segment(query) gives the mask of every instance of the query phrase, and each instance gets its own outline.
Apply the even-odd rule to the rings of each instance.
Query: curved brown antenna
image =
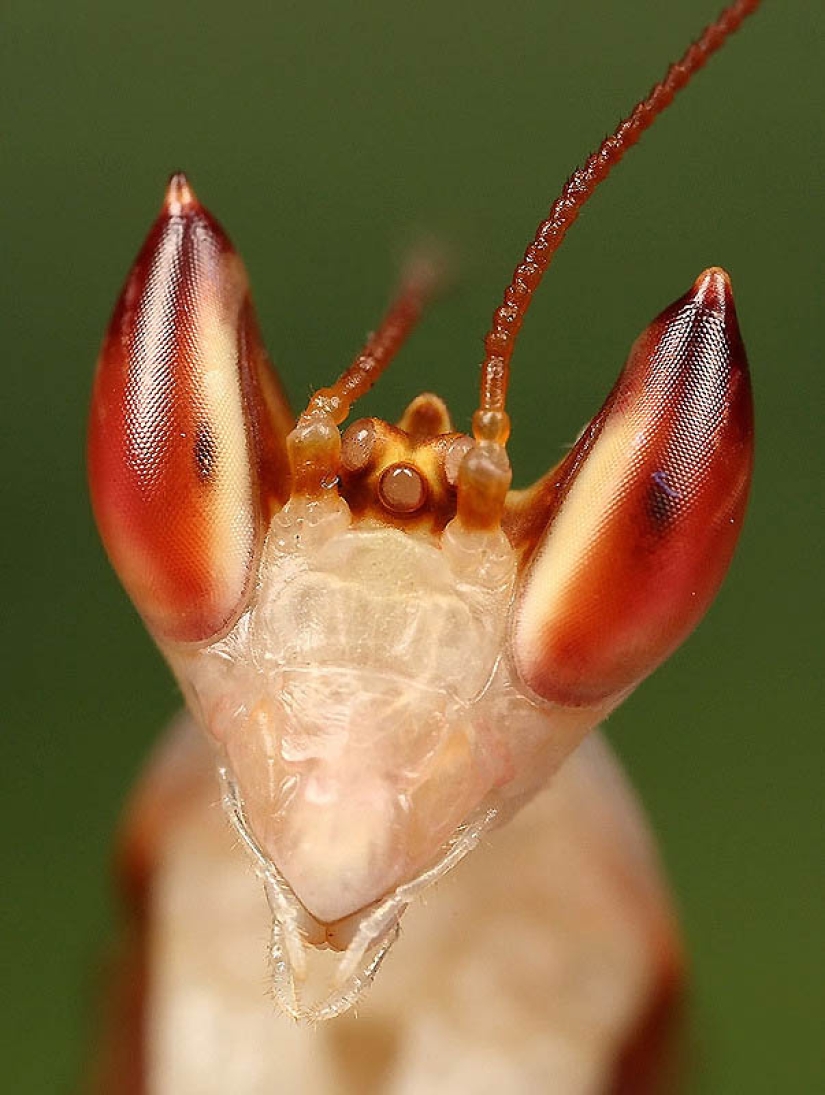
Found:
[[[671,65],[662,81],[654,86],[646,98],[639,102],[631,113],[568,180],[561,194],[552,205],[549,215],[540,225],[505,293],[503,303],[494,314],[491,328],[485,339],[485,357],[482,367],[479,411],[474,418],[474,432],[477,440],[506,441],[508,426],[504,410],[512,355],[516,339],[534,293],[565,235],[594,191],[652,123],[745,19],[759,7],[760,0],[737,0],[730,4],[688,49],[680,60]]]
[[[329,414],[338,426],[348,415],[353,403],[372,387],[407,339],[442,281],[442,269],[434,256],[422,255],[412,261],[405,272],[396,295],[377,330],[368,337],[367,342],[348,368],[331,387],[321,389],[313,395],[305,413],[309,415],[318,411]]]
[[[337,481],[341,442],[338,428],[348,416],[353,403],[373,386],[410,334],[429,300],[440,285],[442,269],[432,254],[426,254],[409,263],[397,293],[377,330],[369,336],[364,347],[351,364],[331,387],[320,389],[314,393],[286,442],[292,477],[291,496],[317,497],[328,491]]]

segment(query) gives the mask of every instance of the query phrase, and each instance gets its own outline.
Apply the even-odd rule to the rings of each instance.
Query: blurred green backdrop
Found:
[[[715,13],[718,0],[438,2],[70,3],[6,0],[2,13],[4,289],[3,514],[5,649],[2,786],[2,1061],[6,1090],[21,1094],[68,1090],[81,1058],[95,961],[112,928],[106,857],[121,802],[153,737],[178,703],[174,687],[103,558],[89,515],[82,464],[86,402],[98,341],[125,272],[157,208],[167,174],[180,166],[228,228],[248,264],[270,349],[297,404],[345,365],[385,303],[402,253],[426,231],[451,242],[461,259],[460,288],[436,308],[366,408],[393,418],[413,393],[434,387],[447,397],[464,426],[473,408],[481,335],[528,235],[569,172]],[[612,720],[610,729],[652,814],[680,901],[694,966],[695,1094],[823,1091],[822,659],[821,655],[823,150],[825,6],[801,2],[768,2],[617,173],[573,231],[532,310],[514,365],[512,458],[521,484],[545,470],[598,406],[641,328],[711,263],[730,269],[753,368],[758,418],[758,467],[749,521],[728,582],[700,632]]]

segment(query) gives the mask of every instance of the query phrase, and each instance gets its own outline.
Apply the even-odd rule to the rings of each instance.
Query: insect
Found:
[[[296,1019],[345,1023],[395,942],[405,910],[505,822],[493,876],[470,860],[459,871],[481,919],[506,878],[506,860],[525,855],[526,902],[505,912],[481,964],[500,986],[509,974],[521,981],[521,1003],[487,998],[486,1009],[537,1024],[523,1079],[572,1091],[605,1089],[623,1068],[641,1091],[642,1056],[629,1051],[682,974],[678,934],[642,823],[602,744],[584,739],[696,627],[727,571],[742,523],[752,467],[752,407],[747,365],[728,276],[710,268],[640,336],[610,396],[560,464],[525,491],[511,491],[506,400],[513,347],[532,296],[566,232],[593,191],[706,60],[758,5],[758,0],[736,0],[567,183],[518,266],[486,338],[479,405],[469,435],[457,431],[438,396],[418,395],[395,425],[370,417],[344,424],[417,322],[437,280],[426,263],[412,266],[383,322],[347,371],[294,418],[261,343],[243,267],[228,238],[181,173],[172,177],[159,215],[127,279],[104,341],[94,386],[88,448],[91,495],[101,536],[115,569],[180,684],[190,714],[148,776],[127,829],[126,864],[143,916],[144,974],[137,1091],[242,1090],[228,1063],[251,1059],[225,1050],[219,1067],[204,1039],[222,1042],[234,1017],[255,1033],[255,1006],[232,1000],[231,977],[210,967],[226,934],[241,951],[257,930],[243,866],[215,820],[209,762],[217,768],[225,811],[266,895],[271,915],[271,986],[281,1007]],[[453,953],[398,968],[407,1019],[414,999],[434,1016],[448,995],[441,981],[461,948],[453,925],[441,925]],[[292,1030],[254,1065],[290,1091],[285,1062],[335,1047]],[[553,830],[547,844],[586,886],[581,894],[542,867],[541,823]],[[556,970],[533,986],[530,970],[556,947]],[[547,922],[534,938],[526,909],[531,901]],[[305,1090],[340,1089],[303,1073]],[[244,899],[220,929],[236,885]],[[476,1089],[469,1074],[443,1090]],[[473,1007],[449,1006],[465,1025]],[[475,1048],[490,1053],[490,1037],[478,1033]],[[180,955],[186,938],[199,941],[195,953]],[[438,1029],[456,1034],[445,1013]],[[527,940],[527,955],[507,953]],[[420,1068],[433,1057],[419,1046]]]

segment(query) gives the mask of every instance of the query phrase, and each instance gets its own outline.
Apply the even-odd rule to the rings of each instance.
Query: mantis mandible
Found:
[[[564,236],[599,183],[759,0],[732,3],[570,179],[519,263],[485,340],[479,403],[469,436],[455,429],[445,404],[432,393],[415,397],[395,426],[374,417],[345,422],[416,324],[438,278],[426,261],[412,264],[383,322],[348,369],[294,418],[260,340],[243,265],[225,233],[180,173],[171,178],[161,211],[127,279],[104,341],[93,390],[88,453],[93,509],[111,562],[180,684],[188,709],[153,762],[131,806],[123,844],[124,874],[136,907],[133,961],[120,980],[104,1085],[143,1092],[398,1091],[644,1091],[661,1067],[661,1018],[677,999],[683,968],[679,934],[645,823],[606,746],[593,730],[697,626],[728,569],[743,519],[752,466],[752,409],[748,370],[727,273],[711,267],[642,333],[609,397],[560,464],[527,490],[511,490],[506,399],[513,348],[531,299]],[[297,1020],[334,1020],[316,1030],[283,1025],[260,990],[266,902],[269,907],[271,988],[280,1007]],[[442,879],[426,908],[416,910],[376,985],[364,996],[397,938],[407,907]],[[490,844],[446,877],[481,841]],[[233,831],[213,806],[219,794]]]

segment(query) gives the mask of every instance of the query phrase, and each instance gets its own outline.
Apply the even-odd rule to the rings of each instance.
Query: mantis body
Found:
[[[122,979],[103,1083],[150,1093],[312,1091],[640,1091],[661,1080],[662,1017],[677,996],[683,962],[675,922],[644,822],[603,741],[588,734],[679,644],[704,614],[726,572],[742,522],[752,464],[752,412],[747,366],[727,274],[710,268],[640,336],[612,393],[562,462],[526,491],[510,491],[505,400],[513,345],[533,292],[584,201],[681,87],[757,4],[732,3],[569,182],[519,264],[488,334],[472,437],[457,432],[441,399],[419,395],[394,426],[371,417],[340,428],[414,325],[434,284],[429,267],[412,268],[384,321],[348,370],[294,419],[260,341],[242,264],[223,230],[179,174],[130,273],[106,335],[95,382],[89,438],[90,483],[98,525],[113,564],[182,687],[189,711],[151,767],[128,815],[122,865],[137,911],[134,962]],[[333,1020],[316,1030],[278,1023],[256,973],[269,918],[271,986],[279,1006],[298,1020]],[[392,949],[408,906],[442,879],[426,905],[404,918],[404,940]],[[221,796],[234,833],[213,805]]]

